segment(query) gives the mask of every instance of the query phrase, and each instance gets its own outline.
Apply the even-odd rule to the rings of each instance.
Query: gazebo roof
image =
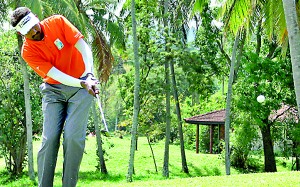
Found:
[[[203,114],[190,117],[191,118],[186,118],[184,119],[186,123],[195,124],[208,125],[212,125],[225,124],[225,113],[226,115],[225,109],[221,109],[223,110],[218,110]],[[269,120],[282,122],[286,119],[293,119],[297,122],[298,122],[298,118],[297,111],[295,108],[296,107],[291,107],[287,105],[283,105],[279,110],[275,111],[274,110],[270,116],[269,115]]]
[[[184,118],[185,122],[192,124],[212,125],[219,124],[225,124],[225,109],[221,110],[218,110],[204,114],[194,116],[189,118]]]

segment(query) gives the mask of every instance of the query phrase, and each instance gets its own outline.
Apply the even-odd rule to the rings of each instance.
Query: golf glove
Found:
[[[80,83],[83,88],[87,90],[89,94],[93,95],[95,98],[97,93],[98,94],[99,94],[99,90],[96,85],[100,83],[99,82],[94,76],[92,73],[88,73],[85,80],[81,81],[81,83]]]

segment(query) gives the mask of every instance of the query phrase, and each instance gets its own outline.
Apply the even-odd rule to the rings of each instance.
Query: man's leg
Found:
[[[78,178],[79,169],[83,154],[85,145],[86,129],[87,127],[88,115],[91,104],[93,100],[93,97],[87,93],[87,91],[81,88],[78,92],[69,99],[67,113],[67,117],[64,129],[64,138],[63,142],[64,154],[63,180],[63,187],[72,187],[76,185]]]
[[[62,131],[66,113],[65,107],[65,103],[61,102],[61,97],[58,93],[53,93],[50,84],[43,87],[42,93],[44,94],[42,106],[44,119],[43,127],[43,131],[42,138],[43,138],[41,147],[38,153],[38,178],[40,187],[53,187],[53,182],[55,169],[60,142],[60,136]]]

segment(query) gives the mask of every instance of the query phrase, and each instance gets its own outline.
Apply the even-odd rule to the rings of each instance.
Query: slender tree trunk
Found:
[[[170,135],[170,127],[171,123],[170,116],[170,88],[169,63],[170,58],[168,57],[166,57],[165,62],[165,74],[166,100],[166,127],[165,136],[166,134],[165,141],[164,159],[163,168],[163,176],[167,178],[169,177],[169,153]],[[163,19],[165,28],[168,28],[167,20],[166,16],[168,11],[168,0],[164,0],[164,11],[163,13],[164,17]],[[166,51],[168,51],[168,49],[166,46]]]
[[[226,103],[226,107],[225,126],[225,160],[226,174],[229,175],[230,175],[230,137],[229,139],[230,133],[230,123],[231,107],[232,89],[233,80],[234,76],[235,65],[236,57],[236,51],[238,46],[239,38],[239,33],[237,33],[236,36],[232,53],[232,57],[231,62],[229,79],[228,84],[228,89]]]
[[[140,66],[138,52],[138,43],[136,29],[135,5],[135,0],[131,0],[131,11],[132,21],[133,41],[134,56],[135,64],[135,74],[134,95],[134,103],[133,120],[131,134],[131,142],[130,155],[127,179],[128,182],[132,182],[132,177],[134,170],[134,156],[136,145],[136,138],[138,122],[138,117],[140,105],[139,100],[140,80],[139,69],[140,71]]]
[[[264,125],[262,126],[260,126],[261,134],[262,134],[264,153],[264,162],[265,172],[275,172],[277,171],[276,166],[275,156],[274,152],[272,139],[271,135],[270,124],[267,123],[267,120],[264,120]]]
[[[294,83],[297,105],[298,113],[299,118],[300,116],[300,50],[299,52],[300,46],[300,35],[298,19],[295,1],[293,0],[282,0],[283,4],[286,22],[289,40],[291,58]]]
[[[243,54],[243,50],[246,38],[246,31],[244,28],[241,32],[241,37],[240,44],[238,48],[238,54],[236,58],[236,62],[234,70],[233,84],[235,82],[238,77],[238,70],[240,66],[241,62],[242,54]]]
[[[300,50],[299,52],[300,45],[299,40],[300,42],[300,35],[298,19],[297,11],[295,1],[293,0],[282,0],[283,4],[287,29],[288,33],[290,50],[292,66],[293,77],[295,90],[298,113],[299,118],[300,116]],[[299,170],[299,166],[300,164],[298,155],[297,153],[296,162],[296,166],[297,170]]]
[[[34,169],[33,152],[32,132],[32,117],[31,113],[30,94],[29,81],[27,69],[26,65],[23,59],[20,56],[20,59],[22,70],[24,85],[24,96],[25,104],[26,124],[27,141],[28,157],[28,172],[30,179],[34,181],[35,179]],[[23,43],[22,40],[22,36],[18,35],[18,44],[20,50],[21,48]]]
[[[163,170],[163,176],[167,178],[169,177],[169,153],[170,135],[170,126],[171,122],[170,117],[170,93],[169,86],[170,88],[169,77],[169,66],[167,61],[165,64],[165,69],[166,87],[166,129],[165,136],[166,134],[165,141],[164,157]]]
[[[300,167],[300,161],[299,156],[296,156],[296,162],[295,160],[296,164],[296,171],[299,171],[300,169],[299,165]]]
[[[158,172],[157,167],[157,166],[154,154],[153,149],[150,142],[149,137],[147,134],[146,136],[149,146],[150,147],[153,160],[155,166],[156,174]]]
[[[299,154],[300,155],[298,151],[297,150],[297,149],[299,146],[300,145],[299,140],[294,140],[293,147],[293,153],[292,157],[296,157],[295,158],[296,171],[299,171],[300,169],[300,158]],[[293,165],[292,168],[293,170]]]
[[[182,128],[182,122],[180,106],[178,96],[176,81],[174,67],[174,65],[171,60],[170,64],[171,76],[173,88],[173,92],[176,105],[176,111],[178,123],[178,128],[180,143],[181,156],[182,164],[182,171],[185,173],[189,173],[187,164],[186,159],[184,143],[183,133]]]
[[[99,159],[100,164],[99,166],[101,173],[106,174],[108,173],[105,162],[103,150],[102,145],[102,140],[99,125],[99,115],[97,115],[95,104],[95,102],[92,106],[93,115],[94,119],[94,124],[96,137],[97,143],[97,155]]]

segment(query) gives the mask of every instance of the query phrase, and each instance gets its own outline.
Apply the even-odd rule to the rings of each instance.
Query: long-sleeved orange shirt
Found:
[[[79,32],[77,28],[70,23],[66,18],[60,15],[55,15],[40,21],[40,26],[44,33],[44,39],[40,41],[25,39],[22,49],[22,57],[28,64],[37,74],[43,78],[44,82],[51,84],[59,84],[59,82],[47,76],[48,71],[54,66],[61,71],[73,77],[78,78],[82,75],[85,70],[85,65],[81,54],[75,47],[76,42],[84,36]]]

